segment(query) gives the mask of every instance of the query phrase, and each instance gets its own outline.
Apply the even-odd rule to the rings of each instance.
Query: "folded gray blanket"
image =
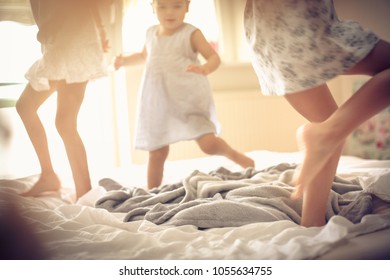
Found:
[[[182,181],[175,184],[165,185],[151,191],[138,187],[125,187],[110,179],[103,179],[98,183],[109,191],[96,202],[96,207],[105,209],[111,212],[118,212],[127,213],[123,221],[128,222],[145,219],[156,224],[175,225],[193,225],[199,228],[236,227],[251,223],[289,220],[299,224],[301,216],[301,200],[292,200],[290,196],[293,190],[292,179],[296,165],[284,163],[263,170],[247,169],[240,172],[232,172],[222,167],[207,174],[195,171]],[[341,215],[355,223],[359,222],[363,216],[372,213],[372,194],[363,191],[356,180],[349,181],[336,177],[334,181],[327,208],[326,218],[330,219],[333,215]]]

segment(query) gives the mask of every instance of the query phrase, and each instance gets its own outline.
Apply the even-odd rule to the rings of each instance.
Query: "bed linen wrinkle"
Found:
[[[240,226],[250,223],[289,220],[299,224],[300,218],[301,201],[289,199],[294,187],[288,184],[291,184],[293,174],[297,165],[284,163],[262,170],[255,170],[250,168],[242,172],[232,172],[225,168],[219,168],[207,174],[196,170],[180,183],[174,184],[176,190],[164,185],[161,190],[157,190],[141,201],[131,195],[135,191],[127,191],[124,186],[120,204],[115,200],[120,190],[115,192],[112,197],[109,191],[97,201],[96,207],[106,209],[112,212],[128,211],[124,221],[128,222],[141,219],[145,219],[159,225],[164,224],[176,226],[190,224],[202,229],[219,227]],[[357,180],[351,181],[335,177],[326,214],[327,220],[336,215],[342,215],[354,222],[359,222],[363,216],[371,213],[373,209],[372,204],[371,193],[363,191]],[[110,188],[110,180],[104,179],[104,183]],[[117,185],[116,181],[111,183]],[[162,190],[170,189],[166,192]]]
[[[212,227],[201,230],[190,221],[185,225],[174,226],[168,222],[159,225],[144,219],[124,223],[127,213],[112,212],[94,207],[98,200],[116,191],[131,193],[125,186],[134,186],[136,171],[123,170],[128,180],[118,180],[121,184],[112,179],[104,180],[102,186],[97,185],[87,194],[75,203],[71,200],[73,189],[62,189],[60,195],[52,195],[35,198],[27,198],[16,195],[32,187],[38,176],[24,177],[18,179],[0,180],[0,206],[4,205],[4,199],[11,196],[17,205],[22,217],[34,228],[33,234],[42,241],[45,248],[49,251],[48,258],[55,260],[150,260],[179,259],[200,260],[299,259],[336,258],[349,259],[380,258],[389,257],[388,251],[390,225],[389,188],[390,161],[372,161],[349,157],[343,157],[339,165],[339,175],[335,179],[332,195],[329,206],[331,216],[325,226],[317,228],[304,228],[293,222],[291,217],[273,222],[256,222],[238,226]],[[245,170],[247,178],[240,179],[241,172],[220,173],[218,178],[208,173],[224,163],[220,158],[207,158],[207,160],[181,161],[167,165],[167,171],[172,173],[168,184],[152,192],[134,188],[133,194],[157,197],[184,186],[184,182],[197,182],[200,191],[188,187],[177,199],[171,200],[169,204],[179,204],[186,196],[186,202],[181,204],[204,201],[193,208],[221,202],[232,196],[239,207],[245,199],[251,202],[250,207],[257,204],[250,200],[256,197],[246,195],[256,191],[262,192],[266,188],[277,188],[288,192],[289,181],[295,165],[290,163],[300,163],[301,155],[273,153],[266,151],[255,151],[252,155],[264,173],[252,170]],[[357,222],[349,220],[338,213],[347,207],[366,208],[371,202],[374,207]],[[156,215],[153,219],[163,217],[165,207],[173,213],[174,207],[165,203],[144,208],[150,210],[156,207]],[[203,168],[201,172],[197,172],[198,178],[189,178],[196,166]],[[180,211],[167,221],[171,221],[180,214],[186,219],[185,211]],[[225,180],[229,183],[227,192],[223,192]],[[277,197],[273,203],[277,204],[281,198]],[[231,186],[237,180],[237,189]],[[354,203],[360,194],[359,203]],[[183,170],[178,173],[178,166]],[[284,170],[281,166],[290,167]],[[349,208],[345,212],[352,213]],[[268,167],[271,162],[276,164]],[[204,222],[211,223],[212,219]]]

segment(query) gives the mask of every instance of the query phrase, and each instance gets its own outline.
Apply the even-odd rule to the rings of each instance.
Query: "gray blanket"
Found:
[[[96,207],[105,209],[111,212],[118,212],[127,213],[123,221],[128,222],[145,219],[156,224],[175,225],[193,225],[199,228],[236,227],[251,223],[289,220],[299,224],[301,215],[301,200],[292,200],[290,196],[293,190],[291,182],[296,165],[286,164],[281,164],[263,170],[247,169],[241,172],[232,172],[224,168],[220,168],[207,174],[195,171],[182,181],[175,184],[165,185],[151,191],[138,187],[125,187],[110,179],[102,179],[99,184],[109,191],[96,202]],[[372,194],[363,191],[356,181],[349,181],[336,177],[334,181],[327,208],[326,218],[330,219],[333,215],[341,215],[355,223],[359,223],[363,216],[372,213]]]

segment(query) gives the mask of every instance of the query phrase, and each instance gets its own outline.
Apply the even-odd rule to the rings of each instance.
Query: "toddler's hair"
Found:
[[[150,4],[152,4],[157,0],[149,0]],[[192,0],[187,0],[185,1],[190,2]]]

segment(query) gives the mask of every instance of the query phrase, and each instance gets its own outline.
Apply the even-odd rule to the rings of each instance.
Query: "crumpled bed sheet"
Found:
[[[126,213],[124,221],[129,222],[144,219],[158,225],[162,224],[179,226],[184,225],[193,225],[199,228],[234,227],[260,222],[272,222],[284,220],[300,223],[302,201],[290,199],[291,194],[294,189],[291,183],[296,165],[283,163],[260,171],[250,168],[240,172],[232,172],[222,167],[207,174],[195,171],[182,181],[175,184],[166,185],[150,191],[137,187],[131,187],[127,188],[110,179],[102,179],[99,184],[110,191],[96,202],[96,207],[105,209],[111,212],[119,212]],[[373,191],[364,190],[357,180],[346,180],[336,177],[334,181],[328,204],[326,216],[328,221],[333,215],[340,215],[355,223],[359,223],[363,216],[373,213],[372,200]]]
[[[96,186],[76,203],[70,199],[75,189],[63,189],[61,193],[38,197],[22,197],[17,194],[30,188],[36,180],[37,176],[16,179],[0,180],[0,206],[4,206],[4,198],[11,199],[16,204],[21,216],[34,229],[33,233],[37,239],[41,241],[49,259],[68,260],[88,259],[93,260],[118,260],[133,259],[146,260],[181,259],[186,260],[229,259],[233,260],[246,259],[313,259],[323,255],[354,237],[383,230],[390,228],[390,215],[388,210],[380,214],[365,214],[359,222],[353,222],[341,215],[330,215],[327,224],[322,227],[306,228],[298,225],[293,215],[283,220],[264,222],[247,223],[241,226],[219,227],[199,230],[198,226],[189,224],[177,226],[168,224],[174,216],[159,225],[145,219],[141,219],[142,215],[135,215],[140,219],[130,222],[123,222],[128,220],[128,212],[119,213],[111,212],[101,208],[95,208],[96,202],[110,195],[105,186]],[[347,186],[353,189],[359,185],[366,191],[390,202],[389,174],[376,173],[372,176],[362,172],[368,169],[359,167],[358,175],[348,172]],[[204,188],[198,190],[207,200],[213,184],[203,184]],[[354,203],[347,201],[346,205],[332,204],[335,213]],[[341,193],[336,190],[332,195],[334,201],[340,201]],[[263,179],[260,172],[256,177],[259,181]],[[280,172],[275,169],[276,176],[280,177]],[[351,186],[351,177],[355,178]],[[290,171],[285,171],[286,177]],[[369,169],[370,173],[375,170]]]

